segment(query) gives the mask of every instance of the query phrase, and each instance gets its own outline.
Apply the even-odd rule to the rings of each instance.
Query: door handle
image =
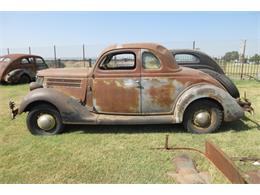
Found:
[[[140,80],[135,80],[136,84],[137,84],[137,88],[143,89],[142,85],[141,84]]]

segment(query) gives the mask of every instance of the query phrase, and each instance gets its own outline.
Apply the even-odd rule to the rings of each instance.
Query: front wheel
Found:
[[[27,118],[27,126],[30,132],[34,135],[54,135],[59,133],[63,131],[63,126],[60,114],[54,107],[47,104],[41,104],[41,105],[34,107],[30,110],[28,115]]]
[[[203,99],[205,100],[198,100],[192,103],[188,107],[185,111],[183,123],[184,127],[190,132],[199,134],[210,133],[218,129],[220,126],[222,122],[223,118],[223,112],[219,105],[212,101],[207,100]]]

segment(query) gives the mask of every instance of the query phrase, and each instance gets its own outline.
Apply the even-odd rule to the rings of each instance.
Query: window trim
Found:
[[[98,65],[98,70],[103,71],[132,71],[136,69],[137,65],[137,61],[136,54],[132,51],[120,51],[116,52],[113,52],[105,54]],[[129,69],[104,69],[100,68],[103,63],[107,57],[109,55],[116,56],[114,55],[119,55],[121,54],[132,54],[134,57],[134,64],[133,68]]]

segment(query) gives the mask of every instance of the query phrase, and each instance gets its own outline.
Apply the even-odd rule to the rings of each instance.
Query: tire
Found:
[[[47,104],[41,104],[41,105],[33,107],[29,112],[29,113],[27,117],[27,127],[31,134],[36,135],[55,135],[61,133],[63,129],[63,126],[60,114],[54,107]],[[46,115],[48,119],[52,118],[50,119],[52,120],[47,120],[48,126],[48,130],[46,126],[45,125],[45,129],[40,127],[39,124],[42,124],[41,120],[41,116],[43,121],[45,119],[46,122]],[[55,123],[53,122],[54,120],[55,122]]]
[[[21,76],[18,82],[18,83],[23,84],[30,83],[31,81],[31,79],[28,75],[24,74],[22,75]]]
[[[215,131],[219,128],[222,123],[223,119],[223,112],[219,105],[214,102],[209,100],[204,99],[202,100],[198,100],[194,102],[191,103],[185,111],[184,116],[183,122],[184,128],[188,131],[193,133],[200,134],[210,133]],[[203,116],[209,117],[206,123],[203,119],[201,120],[202,115]]]
[[[235,85],[226,75],[222,74],[220,74],[212,70],[206,69],[199,69],[202,71],[208,74],[212,77],[214,78],[221,83],[233,98],[239,98],[240,96],[240,95],[239,91]]]

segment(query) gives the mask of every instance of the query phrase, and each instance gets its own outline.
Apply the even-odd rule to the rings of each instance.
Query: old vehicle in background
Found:
[[[0,59],[0,82],[3,83],[17,84],[18,83],[30,83],[30,82],[35,80],[36,73],[40,70],[47,69],[48,67],[43,58],[39,56],[35,55],[23,54],[8,54],[10,55],[1,56]]]
[[[222,69],[216,61],[206,54],[202,52],[196,50],[184,49],[174,49],[176,50],[172,50],[172,52],[175,58],[178,65],[195,69],[198,69],[208,74],[220,82],[226,89],[230,94],[231,96],[235,98],[239,98],[240,96],[239,90],[237,88],[233,82],[227,77]]]
[[[32,134],[41,135],[51,135],[61,133],[65,124],[84,124],[88,125],[109,124],[170,124],[183,123],[186,130],[195,133],[207,133],[215,131],[219,128],[223,121],[234,121],[244,116],[244,110],[243,105],[230,95],[222,84],[204,72],[197,70],[180,66],[176,62],[171,52],[166,48],[158,44],[146,43],[134,44],[114,45],[104,50],[101,54],[93,68],[79,68],[49,69],[41,71],[37,74],[37,81],[30,84],[31,90],[21,103],[19,109],[11,108],[15,118],[16,111],[20,114],[24,112],[28,112],[27,121],[27,126]]]

